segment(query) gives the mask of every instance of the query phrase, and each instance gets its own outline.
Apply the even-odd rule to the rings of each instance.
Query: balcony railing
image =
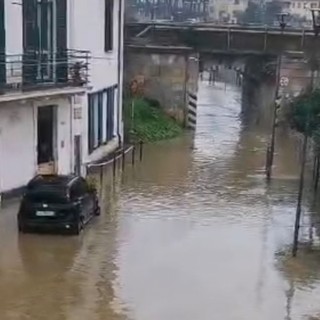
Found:
[[[0,95],[3,94],[25,91],[46,89],[60,87],[79,87],[86,86],[89,82],[89,66],[90,54],[88,51],[70,50],[66,50],[55,53],[47,52],[28,51],[21,55],[0,55]]]

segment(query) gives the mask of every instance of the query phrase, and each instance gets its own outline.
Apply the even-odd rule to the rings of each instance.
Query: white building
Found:
[[[209,16],[210,20],[220,23],[226,23],[235,24],[239,23],[238,18],[246,9],[248,5],[248,0],[209,0]]]
[[[121,144],[123,127],[122,122],[122,69],[123,47],[123,0],[0,0],[0,194],[23,186],[37,173],[50,170],[58,174],[80,173],[85,174],[86,163],[98,160],[114,150]]]
[[[320,3],[319,1],[309,0],[282,0],[282,2],[284,6],[284,11],[289,13],[290,15],[290,24],[291,22],[294,26],[301,27],[311,27],[312,23],[312,16],[310,8],[311,9],[316,9],[320,8]]]

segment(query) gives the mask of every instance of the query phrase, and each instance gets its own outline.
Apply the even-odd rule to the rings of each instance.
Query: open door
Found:
[[[38,168],[40,174],[56,174],[56,170],[57,150],[56,152],[57,144],[57,119],[56,121],[57,110],[55,106],[46,106],[38,108],[37,128],[38,130],[38,143],[37,147],[38,159]]]

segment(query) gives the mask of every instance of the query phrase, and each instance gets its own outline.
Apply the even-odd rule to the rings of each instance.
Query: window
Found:
[[[294,2],[291,4],[292,8],[295,8],[295,3]]]
[[[311,7],[312,9],[317,8],[317,3],[311,3]]]
[[[113,49],[113,16],[114,0],[105,0],[105,52],[112,51]]]
[[[299,1],[297,4],[298,9],[299,8],[301,8],[301,3]]]
[[[116,86],[114,86],[89,95],[88,100],[88,127],[89,125],[88,138],[89,152],[91,152],[102,145],[107,143],[113,138],[115,134],[114,130],[116,121],[116,115],[115,108],[116,110],[115,100]]]
[[[87,187],[86,182],[81,179],[82,180],[77,181],[74,185],[73,184],[70,191],[70,195],[71,199],[76,199],[85,195],[87,191]]]

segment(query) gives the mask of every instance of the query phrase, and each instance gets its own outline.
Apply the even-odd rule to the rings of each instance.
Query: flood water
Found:
[[[215,86],[202,83],[199,94],[198,126],[194,137],[188,135],[172,141],[146,146],[142,163],[138,161],[132,168],[129,159],[124,174],[120,170],[114,183],[110,167],[105,173],[103,194],[103,215],[90,224],[80,237],[33,235],[18,235],[16,228],[17,201],[6,203],[0,213],[0,320],[203,320],[278,320],[320,319],[320,255],[316,249],[318,242],[318,215],[310,199],[304,202],[301,241],[306,243],[313,239],[314,247],[303,244],[296,260],[290,259],[290,248],[292,240],[297,188],[298,162],[295,155],[296,145],[282,133],[278,138],[273,182],[267,186],[264,176],[265,149],[268,136],[257,124],[245,125],[241,119],[241,90],[237,87],[216,82]]]

